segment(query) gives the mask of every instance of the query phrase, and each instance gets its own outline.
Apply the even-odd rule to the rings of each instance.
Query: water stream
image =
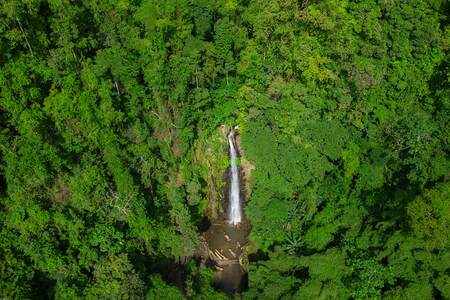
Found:
[[[247,237],[250,230],[250,224],[243,218],[243,184],[241,184],[240,169],[238,166],[238,146],[236,142],[236,138],[238,127],[233,127],[227,136],[229,149],[230,167],[225,175],[226,185],[226,189],[223,191],[224,199],[223,203],[227,208],[219,218],[213,220],[207,231],[203,235],[208,245],[208,261],[216,270],[214,281],[215,287],[225,292],[232,298],[233,293],[239,292],[245,289],[247,285],[247,276],[244,268],[247,258],[244,247],[248,241]]]
[[[231,166],[230,171],[231,183],[230,181],[229,199],[228,220],[231,225],[235,225],[239,224],[242,220],[242,213],[240,191],[239,173],[239,169],[237,165],[237,153],[235,143],[235,134],[237,127],[234,127],[228,135],[228,140],[230,156]]]

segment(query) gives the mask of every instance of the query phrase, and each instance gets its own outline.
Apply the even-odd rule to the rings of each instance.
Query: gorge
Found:
[[[244,184],[242,184],[243,177],[238,163],[239,155],[239,146],[236,140],[239,128],[235,126],[223,137],[227,139],[229,154],[229,167],[225,172],[224,176],[225,186],[222,190],[222,199],[223,213],[216,219],[211,219],[211,225],[204,234],[206,240],[208,245],[208,260],[216,271],[214,280],[216,288],[220,289],[230,295],[237,291],[241,291],[246,288],[247,274],[244,267],[247,260],[247,254],[244,247],[248,242],[247,238],[250,227],[249,223],[244,218],[242,209],[244,190]]]

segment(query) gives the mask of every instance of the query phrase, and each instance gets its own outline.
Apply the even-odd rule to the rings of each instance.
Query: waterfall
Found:
[[[241,204],[240,193],[239,170],[237,164],[237,154],[234,141],[235,131],[237,127],[231,129],[231,131],[228,136],[228,140],[230,152],[231,170],[230,169],[231,177],[231,182],[229,192],[229,206],[228,215],[229,223],[233,225],[239,224],[241,222],[242,218]]]

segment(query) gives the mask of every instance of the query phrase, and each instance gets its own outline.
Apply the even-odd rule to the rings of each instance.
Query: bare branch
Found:
[[[31,46],[23,29],[20,21],[17,17],[16,19],[17,23],[18,21],[19,27],[23,35],[30,52],[33,57],[34,57],[34,56]]]

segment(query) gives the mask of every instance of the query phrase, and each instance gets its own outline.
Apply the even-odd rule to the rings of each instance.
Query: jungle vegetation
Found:
[[[222,124],[239,125],[243,155],[253,166],[244,212],[251,224],[247,290],[235,297],[245,299],[450,299],[450,186],[449,181],[450,105],[449,49],[450,45],[450,3],[445,0],[170,0],[0,0],[0,299],[226,299],[225,295],[212,287],[212,272],[194,260],[203,218],[208,215],[211,198],[216,198],[221,173],[227,166],[227,154],[218,129]]]

